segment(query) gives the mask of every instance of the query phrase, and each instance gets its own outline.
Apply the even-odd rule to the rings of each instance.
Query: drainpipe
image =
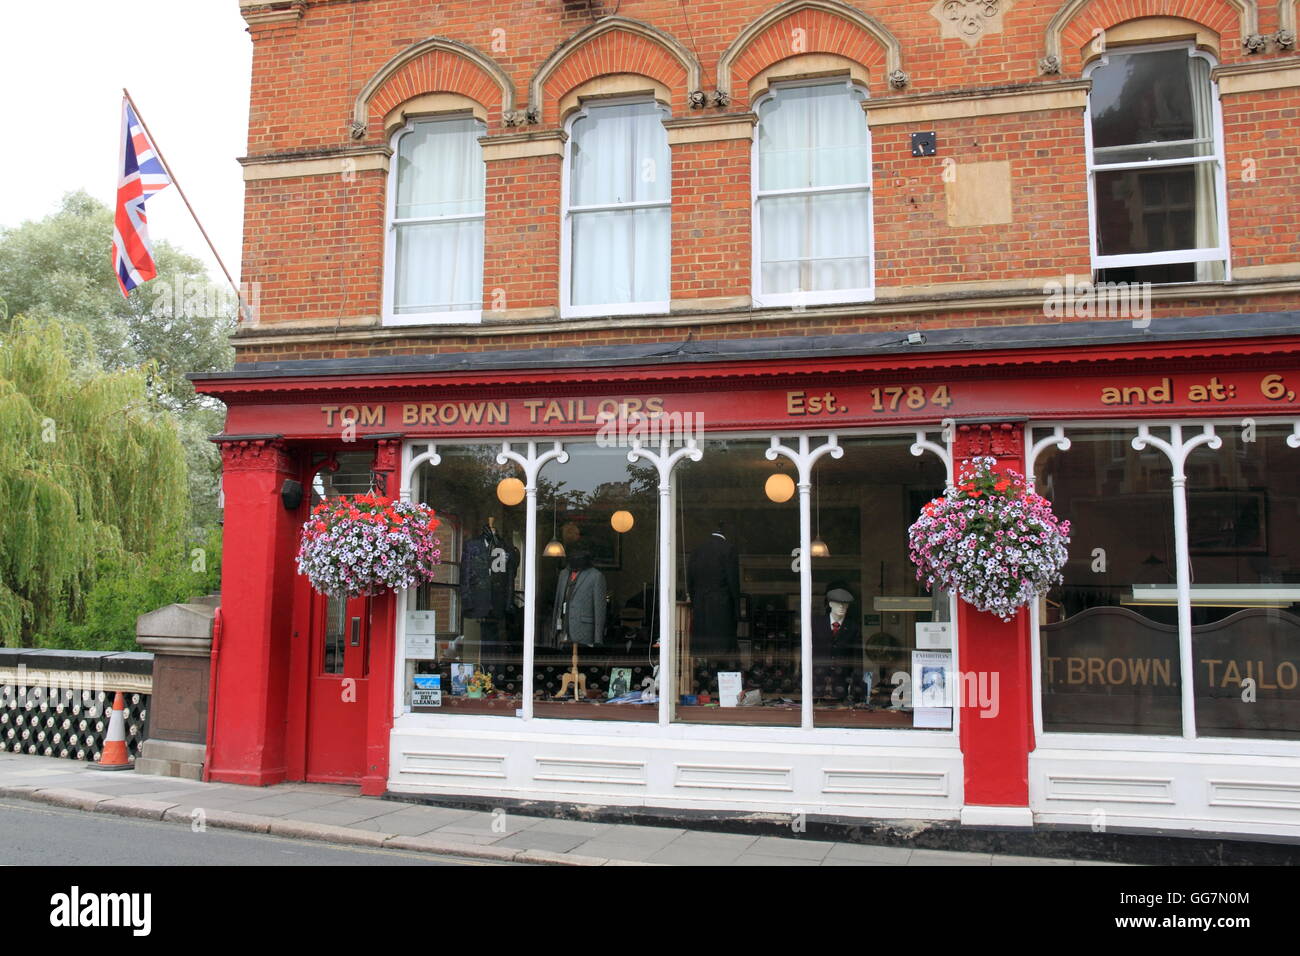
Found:
[[[214,612],[212,628],[212,642],[210,656],[210,667],[204,764],[201,778],[205,782],[210,781],[212,759],[214,754],[215,718],[218,672],[217,662],[220,649],[223,627],[222,609],[218,606]]]

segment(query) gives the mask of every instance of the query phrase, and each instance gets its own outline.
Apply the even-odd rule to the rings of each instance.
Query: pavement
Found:
[[[292,783],[263,788],[194,781],[127,771],[107,772],[67,759],[0,753],[0,796],[86,811],[169,822],[195,829],[212,827],[337,844],[395,849],[520,864],[592,866],[633,865],[752,865],[756,866],[1107,865],[1083,861],[844,843],[820,840],[583,821],[427,806],[360,794],[357,786]]]

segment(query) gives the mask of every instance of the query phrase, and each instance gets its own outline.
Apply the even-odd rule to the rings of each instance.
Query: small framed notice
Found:
[[[930,650],[951,650],[951,624],[947,622],[924,622],[915,624],[916,648]]]
[[[913,726],[920,728],[952,728],[953,684],[951,651],[937,651],[913,650],[912,655],[912,686]]]
[[[721,707],[739,707],[739,701],[742,690],[742,672],[718,672],[719,703]]]
[[[411,611],[406,613],[405,644],[405,655],[407,659],[416,660],[436,659],[438,655],[436,637],[436,611]]]

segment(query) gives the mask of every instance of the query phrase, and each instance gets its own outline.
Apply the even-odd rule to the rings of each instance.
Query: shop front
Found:
[[[230,406],[225,434],[226,578],[210,763],[212,779],[264,784],[286,779],[359,782],[366,792],[611,806],[943,820],[989,825],[1065,824],[1300,835],[1300,430],[1297,339],[1250,329],[1251,317],[1232,316],[1234,327],[1193,334],[1164,319],[1148,331],[1110,323],[1088,348],[1058,329],[939,332],[914,347],[876,336],[639,347],[247,365],[197,383]],[[908,550],[908,528],[967,462],[981,456],[1029,476],[1073,529],[1063,583],[1008,622],[919,583]],[[298,530],[317,501],[371,490],[424,503],[438,513],[441,557],[434,580],[402,593],[368,597],[320,596],[293,570]]]

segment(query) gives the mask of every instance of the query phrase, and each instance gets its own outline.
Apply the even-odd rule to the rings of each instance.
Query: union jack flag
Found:
[[[119,182],[114,221],[113,254],[114,268],[124,297],[137,286],[155,277],[157,273],[147,229],[145,202],[153,195],[169,185],[171,181],[153,145],[128,100],[123,98],[122,143],[119,165]]]

